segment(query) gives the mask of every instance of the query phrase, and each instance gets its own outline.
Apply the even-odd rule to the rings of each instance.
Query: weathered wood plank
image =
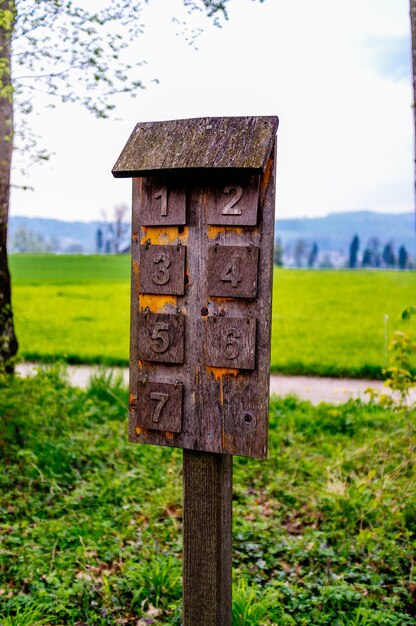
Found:
[[[221,176],[221,185],[215,171],[182,176],[174,183],[185,192],[187,223],[167,226],[142,224],[141,213],[150,186],[157,190],[160,180],[167,181],[166,177],[155,176],[155,180],[134,179],[133,184],[132,298],[131,311],[130,420],[129,432],[131,441],[226,454],[234,454],[264,458],[267,452],[268,406],[270,347],[272,261],[273,257],[275,156],[273,148],[257,189],[257,222],[251,226],[210,224],[213,203],[222,206],[217,197],[221,189],[227,203],[227,176]],[[145,379],[155,384],[183,384],[182,429],[151,428],[152,422],[141,417],[140,384]],[[159,291],[159,286],[145,287],[154,273],[147,271],[139,250],[147,244],[150,250],[186,250],[185,276],[182,290],[174,289],[167,293],[143,293]],[[213,340],[209,329],[217,318],[220,325],[236,322],[239,335],[225,336],[225,342]],[[160,270],[159,282],[166,278],[164,272],[172,270],[173,264],[169,258],[156,263],[151,258],[148,265]],[[238,326],[248,319],[255,328],[248,335]],[[225,251],[219,262],[211,260],[215,249]],[[243,356],[229,358],[234,343]],[[230,185],[238,186],[240,177],[229,174]],[[183,320],[183,328],[170,323],[177,319]],[[219,282],[227,288],[223,291],[212,287]],[[246,207],[243,184],[242,208]],[[242,257],[230,264],[233,255]],[[215,360],[210,359],[215,344]]]
[[[244,171],[252,173],[264,173],[278,127],[278,119],[274,116],[252,117],[214,117],[142,123],[137,124],[112,170],[114,177],[124,177],[145,176],[158,173],[177,171],[199,172],[209,169],[220,171]]]
[[[183,457],[184,497],[183,526],[183,577],[184,599],[183,616],[184,626],[231,626],[232,564],[232,457],[230,456],[184,450]]]

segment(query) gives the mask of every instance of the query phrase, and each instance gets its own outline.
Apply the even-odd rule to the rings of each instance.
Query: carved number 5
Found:
[[[150,392],[150,400],[156,400],[158,403],[156,407],[152,418],[153,422],[157,423],[159,421],[163,408],[169,399],[169,395],[165,393],[157,392]]]
[[[168,349],[170,344],[169,333],[169,323],[156,322],[153,327],[153,330],[151,338],[152,340],[150,345],[153,351],[157,353],[164,353]]]
[[[235,186],[231,185],[224,188],[223,192],[228,194],[234,191],[235,193],[234,195],[224,207],[221,213],[223,215],[241,215],[241,208],[233,207],[238,203],[241,198],[243,194],[243,190],[241,186]]]
[[[155,284],[160,285],[165,285],[170,279],[170,273],[168,269],[170,267],[171,263],[167,255],[161,253],[155,256],[153,260],[156,265],[156,270],[152,276],[152,280]]]
[[[226,334],[226,345],[225,347],[226,357],[231,360],[235,359],[239,353],[239,343],[238,339],[242,336],[241,335],[238,329],[231,327]]]
[[[154,198],[157,199],[161,198],[161,208],[160,215],[163,216],[167,216],[168,212],[167,193],[167,189],[166,187],[162,187],[159,191],[154,194]]]

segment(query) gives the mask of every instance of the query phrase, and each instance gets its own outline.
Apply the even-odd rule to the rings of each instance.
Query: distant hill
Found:
[[[276,219],[276,237],[280,237],[284,248],[290,248],[297,240],[302,239],[310,246],[314,241],[318,244],[320,253],[337,253],[340,258],[348,256],[349,245],[355,233],[359,236],[362,250],[370,238],[376,237],[382,245],[392,240],[396,248],[404,244],[412,257],[416,257],[415,217],[413,213],[387,214],[368,211],[357,212],[333,213],[324,217],[310,218]],[[21,217],[11,217],[9,230],[10,242],[18,228],[23,226],[27,229],[42,236],[46,240],[51,243],[56,251],[65,252],[79,252],[92,253],[96,252],[96,244],[97,228],[105,231],[106,225],[101,221],[85,222],[79,221],[71,222],[54,219]]]
[[[276,226],[276,236],[280,237],[284,246],[292,243],[299,239],[304,239],[309,243],[317,242],[320,251],[337,251],[347,256],[352,238],[357,234],[360,238],[361,248],[365,247],[369,239],[375,237],[383,244],[392,240],[397,248],[403,243],[413,257],[416,251],[415,218],[414,213],[387,214],[368,211],[359,211],[355,212],[333,213],[323,217],[313,218],[277,219]]]

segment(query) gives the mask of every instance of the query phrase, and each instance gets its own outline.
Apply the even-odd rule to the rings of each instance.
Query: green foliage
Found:
[[[273,371],[286,374],[373,377],[382,378],[382,370],[387,366],[384,319],[388,315],[390,332],[400,326],[399,314],[411,298],[416,287],[416,273],[333,271],[279,270],[275,270],[274,287],[271,367]],[[21,358],[47,360],[59,357],[73,363],[103,363],[123,366],[128,364],[130,258],[122,256],[11,255],[10,260],[14,288],[13,295],[17,330],[20,340]],[[412,372],[416,364],[411,362]]]
[[[407,414],[412,407],[410,392],[416,385],[416,374],[414,370],[414,365],[416,358],[416,341],[410,331],[406,330],[398,330],[394,332],[389,344],[389,366],[382,372],[386,375],[385,386],[392,392],[390,395],[381,393],[379,390],[369,388],[368,391],[371,401],[376,401],[381,405],[387,407],[396,412],[401,412]],[[402,312],[401,319],[408,322],[416,312],[416,307],[412,306],[407,308]]]
[[[87,390],[74,389],[66,382],[64,370],[57,365],[31,379],[3,378],[0,390],[0,537],[0,623],[11,626],[96,624],[102,626],[121,624],[179,625],[181,621],[181,538],[182,528],[181,451],[127,443],[127,392],[116,377],[104,372],[97,374]],[[272,400],[270,415],[270,456],[266,462],[236,457],[234,464],[234,626],[325,626],[406,626],[414,623],[416,588],[411,575],[416,541],[415,463],[407,445],[408,424],[416,422],[415,410],[404,414],[356,401],[335,407],[323,404],[317,407],[290,397]]]

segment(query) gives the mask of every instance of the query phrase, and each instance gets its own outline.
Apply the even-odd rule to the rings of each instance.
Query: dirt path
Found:
[[[302,399],[308,400],[315,404],[326,402],[334,404],[340,404],[345,402],[350,398],[357,398],[366,399],[365,390],[370,387],[386,391],[382,381],[372,380],[327,378],[313,377],[291,376],[272,375],[270,381],[270,393],[283,396],[291,394],[295,394]],[[92,374],[97,372],[97,368],[86,366],[68,366],[68,373],[71,383],[76,386],[86,387]],[[16,370],[23,376],[31,376],[39,365],[34,363],[20,363]],[[124,382],[128,385],[128,368],[112,368],[122,374]],[[411,398],[416,403],[416,390],[414,389]]]

